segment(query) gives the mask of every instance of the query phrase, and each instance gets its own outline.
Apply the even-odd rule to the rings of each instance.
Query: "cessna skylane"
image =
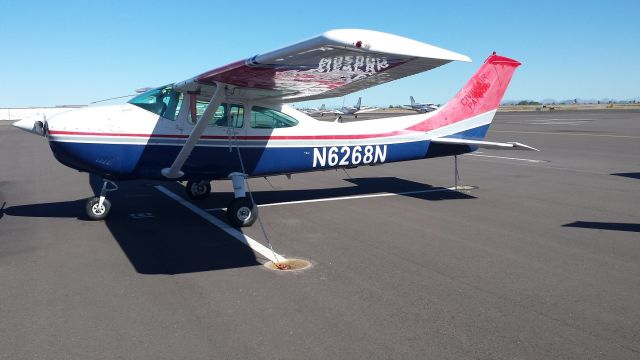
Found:
[[[463,154],[474,151],[480,147],[536,150],[516,142],[500,143],[483,140],[519,61],[494,54],[489,56],[468,82],[446,105],[431,113],[346,123],[318,121],[286,104],[293,102],[338,97],[397,79],[430,70],[453,61],[470,62],[467,56],[403,37],[370,30],[344,29],[329,31],[304,41],[211,70],[189,79],[149,90],[135,97],[125,104],[83,108],[37,119],[25,119],[12,124],[19,128],[46,137],[56,159],[68,167],[100,176],[104,180],[100,194],[87,200],[85,208],[88,218],[95,220],[105,219],[112,208],[106,192],[117,189],[116,181],[143,179],[186,181],[186,194],[194,200],[209,196],[212,180],[231,178],[235,197],[226,209],[229,222],[236,227],[251,226],[257,218],[257,207],[247,195],[246,178],[368,165]]]

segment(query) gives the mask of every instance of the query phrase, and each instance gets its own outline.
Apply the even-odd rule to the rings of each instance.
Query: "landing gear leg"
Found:
[[[206,198],[210,194],[211,190],[211,185],[209,181],[204,180],[199,182],[193,181],[188,181],[185,189],[187,194],[190,199],[196,200],[200,200]]]
[[[231,201],[227,208],[227,217],[230,224],[235,227],[247,227],[253,225],[257,218],[258,214],[258,210],[256,205],[252,203],[251,199],[246,196],[245,174],[234,172],[229,175],[232,181],[234,190],[234,195],[235,199]]]
[[[90,220],[104,220],[109,214],[111,209],[111,205],[110,201],[106,197],[106,193],[110,191],[114,191],[118,189],[118,186],[113,182],[109,180],[104,180],[102,188],[99,196],[93,197],[87,200],[85,207],[86,214]]]

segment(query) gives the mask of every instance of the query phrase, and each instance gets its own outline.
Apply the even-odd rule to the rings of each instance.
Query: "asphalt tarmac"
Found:
[[[97,179],[64,167],[55,160],[44,140],[0,122],[0,359],[570,359],[640,359],[640,111],[617,111],[498,113],[487,140],[516,141],[538,148],[542,151],[487,151],[459,157],[460,183],[477,187],[465,193],[447,190],[455,181],[452,157],[314,173],[249,180],[257,202],[261,204],[260,216],[275,250],[285,256],[309,260],[313,266],[300,272],[273,271],[262,266],[266,259],[155,188],[156,182],[121,183],[120,190],[109,194],[114,209],[106,222],[90,222],[84,216],[84,201],[99,184]],[[220,218],[232,192],[229,181],[214,181],[212,197],[195,205]],[[243,232],[259,242],[266,243],[258,223]],[[170,191],[183,197],[184,191],[179,183],[163,183]]]

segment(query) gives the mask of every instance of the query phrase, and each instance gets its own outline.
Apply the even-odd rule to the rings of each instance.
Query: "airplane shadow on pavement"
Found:
[[[73,200],[60,202],[45,203],[13,206],[7,207],[0,216],[5,214],[10,216],[27,217],[69,218],[77,218],[81,220],[88,220],[83,211],[86,198],[77,200]]]
[[[295,190],[283,189],[275,189],[260,191],[253,191],[253,197],[259,205],[287,202],[303,201],[355,196],[362,196],[385,193],[397,194],[403,196],[432,201],[452,200],[475,199],[475,197],[466,193],[452,190],[442,187],[437,187],[395,177],[365,177],[361,178],[348,178],[344,180],[356,186],[348,186],[329,188]],[[233,197],[233,193],[229,192],[217,193],[197,204],[204,208],[225,208]]]
[[[621,223],[605,222],[583,221],[577,221],[563,225],[563,227],[568,227],[589,229],[602,230],[620,231],[631,232],[640,232],[640,224],[634,223]]]
[[[113,205],[112,213],[104,222],[138,273],[145,274],[181,274],[260,265],[253,251],[217,228],[207,223],[187,209],[157,191],[153,186],[164,182],[134,181],[118,182],[119,190],[107,193]],[[95,193],[99,194],[102,184],[101,178],[90,176],[90,184]]]
[[[189,211],[153,188],[157,183],[170,184],[161,182],[153,183],[141,181],[118,182],[120,189],[106,194],[112,204],[112,212],[106,220],[94,223],[97,227],[106,226],[111,234],[125,254],[137,273],[151,275],[161,274],[166,275],[181,274],[261,265],[253,251],[217,228],[206,223]],[[24,217],[75,218],[82,221],[90,221],[84,212],[86,198],[67,201],[24,205],[10,206],[2,210],[2,215]],[[89,182],[94,192],[98,195],[103,184],[101,179],[95,176],[89,176]],[[103,235],[104,241],[112,241]],[[92,195],[88,192],[87,199]]]
[[[141,274],[181,274],[260,265],[265,259],[257,259],[253,251],[216,227],[207,223],[184,207],[178,204],[155,189],[153,185],[162,185],[179,196],[184,196],[185,190],[178,182],[146,181],[123,181],[118,183],[119,190],[106,194],[112,205],[112,212],[104,223],[137,272]],[[255,200],[259,204],[375,194],[384,192],[395,193],[431,201],[463,199],[474,199],[471,195],[393,177],[351,178],[345,180],[356,186],[351,186],[319,189],[258,191],[253,193]],[[86,198],[70,201],[12,206],[4,209],[1,215],[28,217],[73,218],[88,221],[84,210]],[[229,185],[229,191],[213,193],[209,198],[195,204],[202,208],[225,207],[234,196]],[[95,194],[99,194],[103,182],[98,176],[89,175],[89,183]],[[224,219],[223,213],[215,214]]]
[[[610,174],[616,176],[631,178],[634,179],[639,179],[640,181],[640,172],[631,172],[627,173],[616,173]]]

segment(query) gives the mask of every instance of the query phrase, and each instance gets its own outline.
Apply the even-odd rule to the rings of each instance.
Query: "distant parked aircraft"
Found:
[[[438,109],[438,106],[432,103],[419,103],[415,102],[413,96],[410,96],[411,105],[406,105],[403,107],[408,108],[409,108],[416,111],[420,113],[425,113],[433,111]]]
[[[353,115],[356,119],[358,114],[366,112],[370,112],[379,109],[377,108],[373,108],[361,105],[361,97],[359,97],[357,103],[353,106],[344,106],[340,109],[332,111],[333,114],[342,115]]]
[[[330,114],[334,113],[334,111],[326,109],[325,104],[322,104],[320,108],[301,109],[302,112],[310,116],[322,116],[325,114]]]

